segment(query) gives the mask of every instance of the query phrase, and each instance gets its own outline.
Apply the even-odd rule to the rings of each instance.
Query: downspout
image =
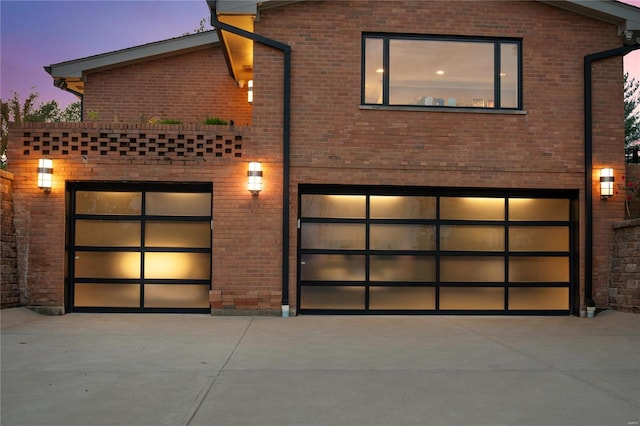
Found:
[[[282,301],[283,315],[288,315],[289,301],[289,208],[290,197],[289,194],[290,172],[290,108],[291,98],[290,91],[291,69],[291,47],[285,44],[269,38],[229,25],[217,19],[215,0],[207,0],[211,11],[211,25],[218,30],[223,30],[251,40],[283,52],[284,56],[283,99],[283,179],[282,213],[283,215],[282,224]]]
[[[640,45],[625,45],[618,48],[590,54],[584,57],[584,104],[585,148],[585,203],[586,207],[585,230],[585,302],[593,298],[593,213],[592,179],[593,164],[592,161],[593,136],[592,83],[592,63],[599,60],[611,58],[617,56],[624,56],[630,52],[640,48]]]

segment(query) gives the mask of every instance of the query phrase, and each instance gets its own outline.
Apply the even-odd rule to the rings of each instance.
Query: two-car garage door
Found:
[[[574,227],[572,219],[572,194],[555,192],[491,191],[468,190],[456,192],[432,189],[382,188],[302,186],[300,191],[299,270],[299,308],[301,313],[380,313],[409,312],[413,313],[568,314],[571,309],[574,277],[573,267]]]

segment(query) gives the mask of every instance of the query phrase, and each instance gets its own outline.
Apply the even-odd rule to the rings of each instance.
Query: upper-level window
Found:
[[[506,39],[378,34],[363,34],[362,105],[408,106],[423,106],[453,108],[522,109],[521,90],[521,41],[516,39]]]

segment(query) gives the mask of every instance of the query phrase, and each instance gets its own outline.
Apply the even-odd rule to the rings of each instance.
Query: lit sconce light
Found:
[[[249,168],[247,173],[248,179],[248,190],[254,195],[258,196],[262,188],[262,171],[260,162],[249,162]]]
[[[37,171],[38,175],[37,179],[38,187],[43,190],[47,192],[51,190],[52,184],[52,172],[53,174],[52,159],[39,159]]]
[[[612,168],[604,168],[600,170],[600,194],[602,200],[606,200],[613,196],[614,190],[614,182],[615,180]]]
[[[253,80],[249,80],[247,84],[248,88],[248,103],[252,103],[253,101]]]

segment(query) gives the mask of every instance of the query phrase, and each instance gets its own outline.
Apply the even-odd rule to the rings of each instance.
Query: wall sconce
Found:
[[[50,191],[52,186],[52,172],[53,174],[52,159],[38,159],[37,177],[37,181],[38,187],[46,192]]]
[[[258,196],[262,188],[262,171],[260,162],[249,162],[249,168],[247,173],[248,179],[248,184],[247,188],[253,195]]]
[[[612,168],[604,168],[600,170],[600,194],[602,200],[606,200],[613,196],[614,190],[614,182],[615,180]]]
[[[248,103],[252,103],[253,101],[253,80],[249,80],[247,84],[248,86]]]

